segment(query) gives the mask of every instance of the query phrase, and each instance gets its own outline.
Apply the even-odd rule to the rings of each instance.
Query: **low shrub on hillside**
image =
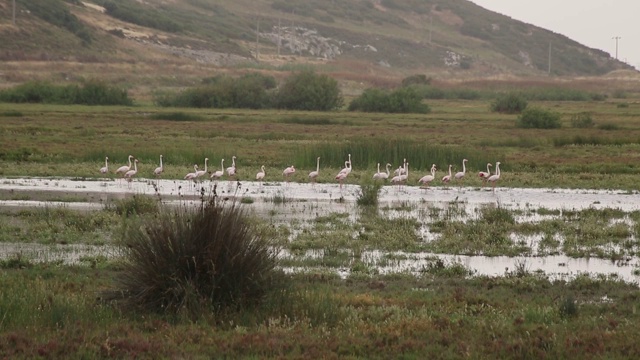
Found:
[[[595,125],[593,119],[592,114],[588,112],[584,112],[572,115],[571,120],[572,127],[577,128],[591,128]]]
[[[343,104],[343,98],[336,80],[326,75],[318,74],[312,71],[303,71],[292,75],[287,79],[277,93],[275,103],[278,108],[297,110],[308,110],[327,111],[340,108]]]
[[[377,112],[392,113],[420,113],[424,114],[430,112],[430,107],[426,104],[422,103],[422,97],[414,90],[410,87],[398,89],[394,91],[390,92],[375,88],[367,89],[357,98],[352,101],[349,106],[349,111]]]
[[[516,122],[516,126],[520,128],[527,128],[550,129],[557,128],[561,127],[560,118],[560,114],[545,109],[539,108],[528,108],[521,114]]]
[[[14,103],[40,103],[63,104],[98,105],[132,105],[133,101],[130,99],[126,90],[108,85],[101,81],[91,80],[79,85],[55,85],[48,83],[35,81],[24,83],[0,92],[0,101]]]
[[[492,102],[489,109],[493,112],[507,113],[510,114],[520,113],[525,110],[528,104],[524,97],[518,94],[512,93],[500,95]]]

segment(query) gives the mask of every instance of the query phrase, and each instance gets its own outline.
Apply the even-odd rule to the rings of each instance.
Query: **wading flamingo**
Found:
[[[226,169],[227,173],[229,177],[235,176],[236,172],[236,164],[235,162],[236,156],[232,156],[232,165]]]
[[[434,164],[432,164],[432,166],[430,170],[431,175],[426,175],[421,178],[420,178],[418,182],[422,184],[424,188],[428,187],[431,182],[435,179],[436,165]]]
[[[343,181],[346,179],[349,173],[347,172],[340,172],[336,175],[335,179],[339,182],[340,188],[342,190]]]
[[[164,170],[163,165],[163,155],[160,155],[160,166],[155,169],[154,172],[155,176],[158,177],[162,174]]]
[[[389,169],[392,165],[388,163],[386,165],[386,172],[380,172],[379,165],[380,165],[378,162],[378,172],[373,175],[373,179],[376,180],[380,179],[381,180],[387,180],[390,174]]]
[[[451,170],[452,166],[450,163],[449,168],[449,170],[448,175],[447,175],[442,178],[442,182],[447,183],[449,183],[451,179],[452,175]]]
[[[224,159],[222,159],[221,162],[221,170],[216,171],[211,174],[210,178],[213,179],[217,179],[221,178],[224,174]]]
[[[194,164],[194,172],[186,174],[184,178],[186,180],[195,180],[197,171],[198,171],[198,165],[196,164]]]
[[[492,165],[491,163],[487,163],[487,172],[482,172],[481,170],[478,174],[479,176],[482,180],[482,187],[484,186],[489,176],[490,177],[491,175],[490,168]]]
[[[495,165],[496,173],[497,174],[491,175],[491,176],[487,178],[487,181],[492,183],[492,187],[494,192],[495,192],[495,185],[496,183],[500,178],[501,173],[499,168],[500,162],[496,162],[496,167]]]
[[[106,174],[108,171],[108,159],[110,158],[106,157],[105,158],[105,166],[100,169],[100,171],[102,174]]]
[[[461,181],[464,177],[466,173],[466,163],[468,160],[464,158],[462,163],[463,165],[463,171],[459,172],[457,172],[454,176],[457,181]]]
[[[261,169],[256,175],[256,180],[261,181],[263,181],[266,175],[265,168],[264,164],[263,166],[262,164]]]
[[[399,187],[408,180],[409,172],[408,168],[409,164],[407,161],[405,164],[404,162],[404,166],[402,171],[399,171],[400,174],[393,177],[391,181],[393,184],[397,184],[398,186]]]
[[[284,169],[283,174],[284,177],[287,182],[291,181],[290,180],[290,178],[296,171],[294,165],[291,165],[291,166]]]
[[[134,177],[137,173],[137,167],[138,159],[135,159],[134,164],[133,162],[134,168],[135,169],[127,171],[124,175],[124,179],[125,177],[129,183],[133,182],[132,181],[133,175]],[[130,187],[130,183],[129,185]]]
[[[349,175],[352,170],[351,155],[352,154],[348,154],[348,159],[349,160],[345,161],[345,168],[341,169],[342,170],[338,173],[346,173],[347,177]]]
[[[204,163],[205,165],[204,170],[200,170],[196,171],[196,178],[198,178],[202,176],[207,173],[207,164],[209,159],[207,158],[206,157]]]
[[[320,157],[317,157],[317,167],[315,171],[310,172],[308,176],[309,178],[312,183],[315,183],[317,178],[319,175],[319,167]]]
[[[405,172],[406,168],[406,158],[403,159],[403,164],[397,168],[394,172],[394,175],[401,175]]]
[[[133,155],[129,155],[128,158],[128,166],[126,165],[120,167],[114,172],[117,174],[121,173],[124,174],[131,169]]]

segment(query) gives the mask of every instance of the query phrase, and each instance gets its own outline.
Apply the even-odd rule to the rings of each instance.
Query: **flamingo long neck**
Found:
[[[449,172],[449,176],[450,178],[452,174],[451,171],[451,167],[453,166],[449,165],[449,169],[448,174]]]
[[[131,158],[132,160],[132,158],[131,154],[128,158],[129,168],[131,167],[132,163]]]
[[[164,167],[163,166],[163,158],[161,155],[160,160],[160,168]]]
[[[236,165],[235,162],[235,157],[236,156],[232,157],[232,167],[234,167],[234,169]]]
[[[435,177],[435,174],[436,168],[432,166],[431,171],[432,177]]]
[[[205,159],[205,167],[204,171],[206,174],[207,170],[207,165],[208,159]]]
[[[487,164],[487,173],[490,174],[490,164]]]
[[[224,171],[224,159],[222,159],[221,164],[221,170]]]
[[[379,168],[380,164],[378,162],[377,167],[377,173],[380,173],[380,166]]]
[[[389,171],[390,165],[391,164],[387,164],[386,167],[386,171],[387,177],[390,173],[390,169]]]
[[[109,157],[105,158],[105,167],[108,167],[108,158]]]
[[[317,158],[317,167],[316,172],[319,172],[319,164],[320,158]]]
[[[463,160],[463,173],[467,172],[466,171],[466,161]]]
[[[496,173],[499,177],[500,175],[500,170],[499,165],[501,164],[497,164],[496,167]]]

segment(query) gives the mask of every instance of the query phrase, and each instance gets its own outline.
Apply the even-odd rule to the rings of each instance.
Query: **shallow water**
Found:
[[[434,213],[455,220],[476,216],[480,208],[486,206],[500,206],[514,210],[524,210],[524,214],[516,217],[518,222],[553,218],[553,215],[538,215],[531,211],[540,208],[551,210],[572,210],[614,208],[627,212],[640,209],[640,195],[624,191],[604,190],[532,189],[495,188],[495,192],[485,189],[432,187],[426,190],[415,187],[403,187],[383,186],[380,195],[381,213],[388,217],[409,216],[423,219]],[[158,195],[166,204],[186,204],[198,202],[201,187],[207,194],[211,191],[213,183],[206,181],[196,189],[191,182],[176,180],[135,180],[128,184],[106,179],[95,181],[71,179],[27,178],[23,179],[0,179],[0,191],[6,199],[8,194],[20,194],[23,199],[34,193],[33,200],[0,200],[0,209],[18,209],[31,207],[60,206],[78,210],[101,210],[105,201],[122,198],[135,194]],[[253,213],[278,225],[300,224],[295,231],[311,220],[334,213],[347,213],[350,221],[357,221],[358,213],[355,201],[359,193],[359,185],[345,185],[341,190],[337,184],[307,184],[274,182],[264,183],[219,181],[216,192],[223,197],[235,198],[249,197],[255,201],[251,204],[241,204]],[[520,265],[529,271],[541,271],[553,278],[568,278],[584,273],[595,275],[613,275],[626,281],[637,283],[640,278],[632,273],[640,267],[638,257],[621,262],[601,259],[575,259],[564,256],[526,257],[506,257],[466,256],[424,253],[387,253],[373,251],[363,254],[363,261],[371,266],[375,266],[380,273],[401,272],[420,273],[435,256],[448,263],[460,263],[478,275],[501,276]],[[118,256],[113,248],[103,246],[77,245],[0,244],[0,259],[19,253],[34,259],[63,260],[68,263],[76,263],[84,256]],[[43,193],[74,196],[87,199],[83,202],[37,201]],[[540,237],[512,234],[512,240],[528,243],[535,255]],[[438,236],[423,226],[417,234],[426,241],[431,241]],[[349,274],[349,269],[328,269],[344,276]],[[382,259],[394,255],[393,260]],[[306,271],[291,268],[288,271]]]

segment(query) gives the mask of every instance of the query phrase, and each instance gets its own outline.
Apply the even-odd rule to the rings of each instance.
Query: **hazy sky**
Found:
[[[618,37],[618,59],[636,67],[640,70],[640,0],[470,0],[478,5],[490,10],[506,15],[518,20],[562,34],[584,45],[606,51],[614,58],[616,54],[616,41],[612,37]]]

